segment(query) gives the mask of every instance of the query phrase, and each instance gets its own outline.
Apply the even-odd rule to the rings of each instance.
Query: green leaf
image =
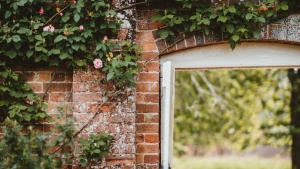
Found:
[[[257,39],[261,38],[260,37],[260,30],[255,30],[257,31],[253,31],[253,37]]]
[[[228,24],[227,23],[226,28],[229,33],[233,33],[234,31],[234,26],[232,24]]]
[[[229,6],[228,9],[230,13],[236,13],[236,8],[233,6]]]
[[[228,18],[226,17],[228,16],[219,16],[218,21],[220,21],[224,23],[226,22]]]
[[[43,39],[41,35],[35,35],[35,39],[39,41],[43,41]]]
[[[235,34],[236,35],[234,35],[230,38],[235,42],[237,42],[240,38],[240,36]]]
[[[253,15],[249,13],[246,14],[246,19],[248,20],[252,19]]]
[[[108,81],[114,77],[114,72],[109,72],[107,76],[107,81]]]
[[[29,114],[25,114],[23,117],[25,121],[30,121],[31,119],[31,115]]]
[[[58,35],[54,40],[54,43],[57,43],[63,40],[66,40],[67,38],[67,37],[62,35]]]
[[[266,22],[265,18],[261,17],[256,18],[261,22],[264,23]]]
[[[210,25],[210,20],[208,19],[204,19],[202,20],[203,24],[208,25]]]
[[[50,51],[54,54],[59,54],[60,52],[60,50],[58,49],[53,49]]]
[[[281,8],[283,10],[288,10],[289,8],[289,6],[285,4],[283,4]]]
[[[13,34],[12,39],[14,42],[18,42],[22,40],[21,39],[19,35],[14,35]]]
[[[12,14],[11,11],[6,11],[4,15],[5,19],[9,18],[11,15]]]
[[[74,17],[74,21],[77,22],[79,21],[80,17],[81,16],[77,13],[75,13]]]
[[[14,50],[10,50],[6,52],[6,55],[10,58],[12,59],[16,57],[17,56],[17,52]]]
[[[60,59],[63,60],[67,58],[68,58],[68,54],[66,53],[61,53],[59,56]]]

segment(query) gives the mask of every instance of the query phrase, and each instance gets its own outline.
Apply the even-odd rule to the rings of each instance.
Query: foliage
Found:
[[[139,56],[136,52],[139,47],[129,40],[125,41],[118,41],[113,39],[122,25],[122,21],[119,18],[116,11],[111,7],[111,1],[106,0],[96,1],[85,1],[81,0],[73,1],[58,1],[28,0],[14,1],[6,0],[0,2],[0,25],[0,44],[2,47],[0,51],[1,58],[0,63],[0,75],[1,79],[0,92],[2,96],[0,102],[2,116],[2,122],[7,116],[20,122],[27,121],[33,121],[47,116],[44,111],[46,108],[45,103],[34,93],[21,74],[16,74],[11,67],[17,64],[32,63],[38,63],[39,65],[60,66],[66,66],[72,68],[80,68],[91,64],[93,60],[98,59],[100,64],[97,68],[107,76],[103,83],[110,81],[120,87],[135,86],[134,77],[137,73],[138,67],[136,62]]]
[[[59,168],[63,163],[71,161],[74,156],[80,154],[80,160],[84,166],[90,160],[98,160],[108,153],[111,136],[107,134],[91,135],[90,140],[81,139],[82,151],[71,155],[76,143],[73,138],[75,133],[73,122],[66,119],[64,124],[58,124],[48,133],[42,133],[34,130],[35,126],[40,124],[40,120],[54,121],[46,112],[47,105],[43,98],[33,92],[33,87],[26,83],[24,75],[25,66],[16,72],[14,68],[16,65],[34,65],[54,67],[67,67],[73,69],[82,69],[89,65],[94,64],[95,69],[99,69],[104,77],[100,82],[101,84],[110,83],[121,89],[127,86],[135,86],[134,76],[138,73],[138,67],[136,62],[140,56],[138,52],[140,47],[130,40],[117,40],[117,34],[122,25],[122,15],[112,8],[112,1],[108,0],[93,1],[75,0],[21,0],[17,1],[3,0],[0,4],[0,43],[1,47],[0,52],[0,92],[1,96],[0,105],[1,116],[0,122],[4,122],[8,118],[4,124],[4,134],[1,140],[1,167],[8,168]],[[50,150],[54,146],[59,146],[60,151],[52,154]],[[46,90],[44,96],[48,95]]]
[[[26,128],[15,120],[6,119],[2,127],[3,131],[0,141],[0,168],[9,168],[24,169],[28,168],[47,169],[62,168],[63,165],[72,165],[75,158],[82,166],[86,166],[87,162],[101,159],[104,156],[108,154],[110,146],[109,143],[113,140],[112,136],[106,133],[97,134],[93,134],[87,139],[80,138],[80,145],[76,145],[78,144],[74,138],[75,131],[74,124],[74,119],[66,117],[67,112],[64,111],[70,110],[66,107],[61,107],[57,109],[60,111],[58,119],[62,122],[56,122],[55,127],[47,126],[51,128],[49,132],[41,132],[35,129],[34,123]],[[53,150],[59,146],[60,151],[55,151]],[[78,149],[75,147],[83,147]]]
[[[235,149],[242,149],[260,144],[269,144],[283,146],[291,144],[289,128],[290,116],[289,102],[290,98],[290,85],[287,76],[287,71],[283,69],[254,69],[252,70],[222,70],[210,71],[188,72],[178,72],[176,77],[174,133],[174,143],[177,147],[176,151],[178,155],[185,150],[180,150],[181,144],[185,145],[189,144],[197,146],[220,144],[224,145],[229,141],[233,143]]]
[[[89,139],[88,140],[80,138],[80,141],[83,145],[83,147],[78,150],[81,152],[87,152],[83,155],[80,155],[78,158],[79,162],[80,160],[81,165],[86,166],[87,162],[91,160],[92,161],[98,161],[103,157],[108,154],[109,148],[109,144],[112,140],[114,138],[110,135],[106,133],[102,133],[100,134],[96,134],[98,135],[91,134]]]
[[[244,39],[254,38],[258,39],[260,36],[261,28],[268,23],[273,21],[288,13],[288,9],[291,7],[299,7],[299,2],[289,0],[285,0],[278,2],[275,0],[260,1],[258,5],[251,1],[247,1],[228,5],[224,3],[213,6],[211,3],[206,3],[202,1],[194,0],[169,0],[167,8],[151,19],[157,21],[164,23],[166,26],[158,30],[158,32],[162,38],[174,38],[177,34],[182,32],[188,34],[203,32],[206,36],[213,33],[222,33],[223,38],[228,41],[232,49]],[[181,7],[180,11],[177,7]]]

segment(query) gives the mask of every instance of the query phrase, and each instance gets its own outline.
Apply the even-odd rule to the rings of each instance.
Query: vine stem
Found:
[[[81,127],[80,128],[72,137],[73,139],[79,135],[84,129],[85,128],[97,117],[97,115],[101,113],[102,111],[101,109],[104,104],[106,103],[108,99],[104,100],[98,107],[96,113],[94,113],[94,115],[90,118],[88,122],[87,122]],[[53,154],[55,153],[59,150],[70,141],[66,141],[63,143],[53,151],[49,154]],[[114,96],[120,93],[121,92],[117,91],[116,92],[109,96],[109,98]]]
[[[71,3],[68,4],[68,5],[63,8],[60,12],[58,12],[52,16],[49,20],[47,20],[45,24],[47,24],[49,22],[61,12],[63,11],[71,5]]]

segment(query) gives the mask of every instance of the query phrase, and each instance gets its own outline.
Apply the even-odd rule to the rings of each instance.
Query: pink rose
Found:
[[[102,60],[100,59],[95,59],[93,62],[95,68],[98,69],[102,68],[103,66]]]
[[[79,30],[83,30],[84,28],[81,24],[79,27]]]
[[[104,36],[103,40],[105,41],[108,40],[107,36]]]
[[[44,14],[44,11],[42,7],[39,11],[40,16],[41,15]]]

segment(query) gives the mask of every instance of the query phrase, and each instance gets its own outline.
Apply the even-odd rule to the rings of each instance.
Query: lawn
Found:
[[[172,169],[291,169],[290,159],[276,158],[278,157],[272,158],[261,158],[253,156],[254,157],[241,157],[231,156],[227,156],[225,157],[190,157],[174,158],[173,167]]]

